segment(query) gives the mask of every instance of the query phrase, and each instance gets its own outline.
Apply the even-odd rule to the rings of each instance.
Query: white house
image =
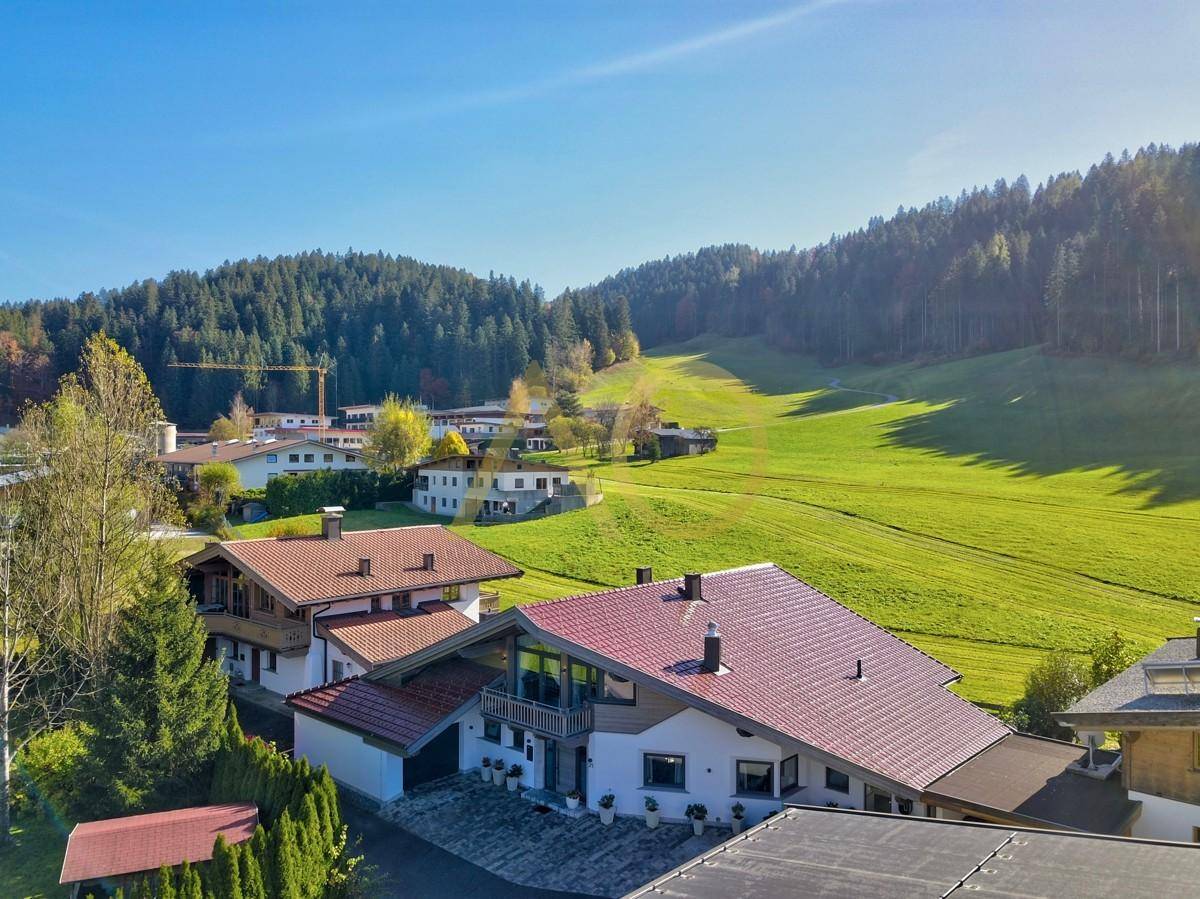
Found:
[[[376,418],[382,410],[382,406],[377,404],[358,404],[339,407],[346,429],[353,430],[367,430],[371,428]]]
[[[264,538],[213,543],[188,558],[190,585],[211,638],[210,655],[222,659],[226,670],[282,695],[363,672],[427,646],[478,622],[482,581],[520,576],[520,569],[436,524],[343,533],[340,513],[325,511],[321,536]]]
[[[636,586],[516,607],[359,678],[292,695],[297,751],[361,794],[381,804],[432,778],[479,768],[484,757],[523,766],[522,783],[555,805],[554,795],[578,790],[593,811],[602,795],[613,794],[618,815],[642,815],[645,798],[653,795],[665,820],[683,820],[689,804],[704,804],[711,823],[728,825],[734,803],[741,803],[751,824],[788,803],[827,805],[914,815],[961,817],[959,798],[977,780],[1002,784],[1003,801],[973,804],[972,817],[1080,829],[1120,826],[1115,816],[1101,819],[1087,799],[1105,788],[1101,781],[1071,776],[1048,791],[1044,767],[1024,765],[1032,741],[946,689],[958,674],[773,565],[760,565],[660,582],[640,568]],[[1051,742],[1050,757],[1080,757],[1084,748]],[[966,771],[969,783],[946,786],[946,777]],[[1036,816],[1006,807],[1012,800],[1036,809]],[[974,764],[986,756],[983,773]]]
[[[567,468],[537,461],[475,453],[470,455],[448,456],[421,463],[416,466],[412,503],[420,510],[440,515],[473,519],[478,515],[524,515],[557,496],[573,493]]]
[[[270,480],[281,475],[301,474],[321,470],[365,470],[367,466],[359,452],[336,449],[313,438],[304,437],[292,440],[264,439],[217,441],[183,448],[157,456],[156,460],[164,465],[167,475],[196,488],[199,467],[210,462],[228,462],[237,469],[242,486],[249,488],[263,488]]]
[[[333,422],[333,416],[319,416],[313,413],[279,412],[256,412],[253,416],[253,426],[256,428],[292,430],[290,429],[331,427]]]

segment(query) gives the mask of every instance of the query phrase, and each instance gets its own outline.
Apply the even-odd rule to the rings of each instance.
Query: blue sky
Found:
[[[1190,3],[777,2],[572,1],[555,3],[195,4],[6,4],[0,7],[0,300],[63,296],[243,257],[313,250],[374,249],[536,281],[552,296],[630,265],[714,243],[747,242],[766,248],[811,245],[895,209],[1024,172],[1034,181],[1152,141],[1176,144],[1200,139],[1200,4]]]

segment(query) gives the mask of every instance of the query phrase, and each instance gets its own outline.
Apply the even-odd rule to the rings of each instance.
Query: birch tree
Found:
[[[120,610],[161,564],[148,530],[152,522],[178,523],[178,507],[154,461],[155,423],[163,414],[143,370],[126,352],[102,334],[86,341],[78,373],[63,377],[56,395],[49,402],[26,409],[21,425],[31,456],[24,480],[8,496],[0,516],[4,528],[0,661],[0,839],[8,839],[11,758],[29,739],[74,717],[100,684]]]

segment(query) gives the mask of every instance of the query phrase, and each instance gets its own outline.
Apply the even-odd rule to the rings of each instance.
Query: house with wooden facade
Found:
[[[320,536],[278,537],[212,543],[185,560],[198,611],[209,632],[211,657],[221,658],[226,671],[282,695],[368,671],[471,627],[479,618],[482,582],[519,576],[522,572],[503,559],[435,524],[343,533],[340,511],[325,509]]]
[[[618,814],[641,815],[645,796],[655,796],[664,820],[683,820],[687,805],[705,803],[714,823],[727,824],[737,802],[754,822],[792,802],[957,819],[969,817],[1035,826],[1123,833],[1136,809],[1111,783],[1063,774],[1064,765],[1084,755],[1083,747],[1023,736],[947,689],[957,673],[772,564],[661,581],[640,568],[635,586],[513,608],[373,672],[288,696],[295,713],[295,749],[315,764],[326,764],[335,778],[376,803],[386,803],[426,780],[479,767],[484,757],[525,768],[521,783],[553,805],[575,790],[594,811],[602,794],[614,794]],[[999,775],[1003,790],[982,790]]]
[[[1200,843],[1200,632],[1194,637],[1175,637],[1055,716],[1060,724],[1073,728],[1080,739],[1091,745],[1103,745],[1108,733],[1119,733],[1120,755],[1090,762],[1090,767],[1110,776],[1119,768],[1119,779],[1130,799],[1141,804],[1141,814],[1132,831],[1138,837]]]

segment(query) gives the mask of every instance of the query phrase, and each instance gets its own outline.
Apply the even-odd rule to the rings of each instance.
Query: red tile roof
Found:
[[[162,865],[176,866],[187,860],[193,863],[210,860],[217,834],[223,834],[229,843],[240,843],[250,839],[258,822],[258,812],[254,803],[235,803],[190,808],[82,823],[76,825],[68,839],[60,883],[73,883],[155,870]]]
[[[957,673],[772,564],[703,575],[701,602],[685,601],[678,593],[679,579],[518,607],[516,614],[542,630],[767,727],[909,787],[920,789],[1011,732],[999,721],[944,688]],[[722,663],[730,670],[718,675],[702,669],[703,637],[708,621],[717,621],[722,638]],[[858,659],[863,660],[864,679],[854,678]]]
[[[297,711],[343,724],[407,748],[441,721],[473,698],[482,688],[503,675],[502,671],[466,660],[452,659],[427,668],[412,680],[400,687],[353,678],[290,695],[285,701]]]
[[[202,550],[187,561],[205,561],[218,554],[261,579],[296,606],[350,597],[373,595],[520,576],[522,572],[498,556],[438,525],[416,525],[389,529],[343,532],[340,540],[328,540],[320,536],[266,538],[229,541]],[[359,574],[359,558],[371,558],[371,575],[364,577]],[[435,569],[426,571],[422,566],[424,553],[435,553]]]
[[[317,618],[318,629],[342,649],[370,667],[413,653],[474,625],[474,621],[448,604],[440,601],[425,602],[412,612],[400,612],[389,610],[355,613]]]

